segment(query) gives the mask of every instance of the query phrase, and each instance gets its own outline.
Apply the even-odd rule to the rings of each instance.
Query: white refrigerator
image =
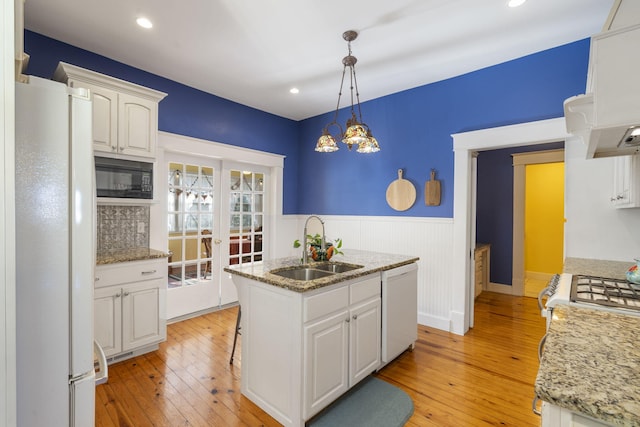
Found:
[[[15,147],[16,237],[16,274],[17,416],[18,426],[93,426],[95,417],[95,394],[96,374],[94,358],[99,361],[99,381],[106,381],[106,360],[93,338],[93,296],[95,257],[95,199],[91,125],[91,103],[86,91],[68,88],[65,84],[30,76],[27,83],[16,83],[16,143]]]

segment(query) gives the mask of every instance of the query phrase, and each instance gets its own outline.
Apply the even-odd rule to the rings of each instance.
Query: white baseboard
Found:
[[[234,302],[221,306],[217,306],[205,309],[184,315],[175,317],[167,320],[167,325],[168,325],[193,318],[201,316],[207,314],[222,310],[235,306],[240,304],[238,302]]]
[[[512,295],[513,293],[513,286],[509,285],[502,284],[490,282],[487,287],[487,291],[499,293]]]
[[[547,273],[531,271],[526,271],[525,274],[525,278],[528,279],[543,281],[548,282],[554,274],[552,273]]]
[[[450,320],[445,318],[427,314],[428,313],[420,312],[418,314],[418,324],[425,326],[431,327],[442,330],[450,331]]]

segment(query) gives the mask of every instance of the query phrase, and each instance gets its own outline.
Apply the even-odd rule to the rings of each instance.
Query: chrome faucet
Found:
[[[308,261],[307,240],[307,227],[308,223],[311,218],[317,218],[320,222],[322,226],[322,231],[321,250],[324,250],[325,246],[325,232],[324,223],[322,219],[316,215],[311,215],[306,219],[304,227],[302,243],[303,250],[302,263],[307,265]]]

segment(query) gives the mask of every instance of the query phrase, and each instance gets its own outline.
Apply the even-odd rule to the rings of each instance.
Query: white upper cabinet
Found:
[[[64,82],[70,86],[84,88],[90,91],[93,107],[92,122],[94,152],[151,158],[155,158],[157,139],[158,115],[158,104],[167,94],[61,62],[55,72],[54,79]]]
[[[592,36],[591,41],[586,93],[569,98],[564,103],[567,131],[581,138],[587,146],[587,158],[631,155],[640,151],[640,82],[637,71],[640,66],[640,56],[635,53],[640,42],[640,2],[636,0],[615,0],[608,18],[601,32]]]
[[[614,169],[613,193],[611,199],[612,204],[617,208],[635,208],[640,207],[640,163],[638,155],[630,155],[626,156],[620,156],[615,158]]]

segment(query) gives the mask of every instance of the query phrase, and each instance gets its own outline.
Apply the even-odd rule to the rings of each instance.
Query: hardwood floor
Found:
[[[484,292],[476,300],[475,327],[463,337],[420,325],[418,329],[418,339],[414,351],[406,352],[375,375],[407,391],[414,403],[415,411],[406,426],[538,426],[541,420],[531,412],[534,383],[538,366],[537,345],[544,332],[544,320],[540,317],[535,299]],[[240,351],[237,347],[233,366],[229,364],[237,311],[236,307],[168,325],[168,338],[158,351],[110,365],[108,383],[96,387],[96,426],[279,426],[277,422],[240,393]]]

